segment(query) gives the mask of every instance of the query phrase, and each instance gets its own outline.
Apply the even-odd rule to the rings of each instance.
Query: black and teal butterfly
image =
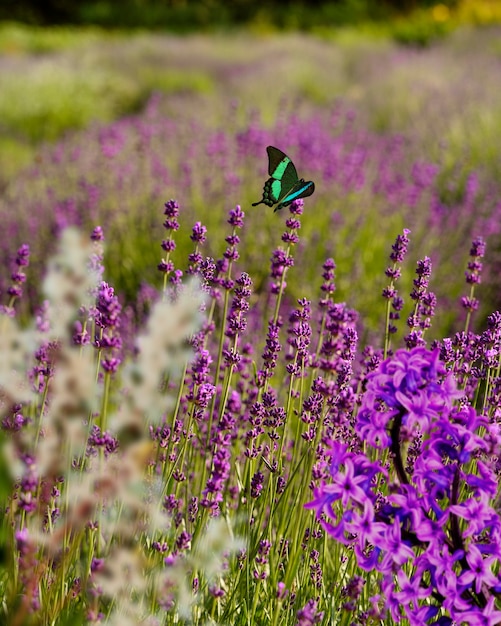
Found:
[[[270,207],[277,204],[274,211],[277,211],[291,204],[294,200],[307,197],[313,194],[315,187],[314,183],[303,179],[299,179],[296,169],[290,158],[277,148],[272,146],[268,146],[267,150],[269,161],[268,171],[270,178],[265,182],[262,199],[258,202],[252,204],[252,206],[256,206],[262,203]]]

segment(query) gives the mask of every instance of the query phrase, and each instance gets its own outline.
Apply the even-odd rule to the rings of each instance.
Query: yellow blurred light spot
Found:
[[[458,10],[458,14],[463,21],[481,24],[498,23],[501,21],[501,0],[463,0],[459,3]]]
[[[443,22],[447,21],[450,17],[450,10],[446,5],[442,4],[436,4],[432,9],[432,16],[435,21],[439,22]]]

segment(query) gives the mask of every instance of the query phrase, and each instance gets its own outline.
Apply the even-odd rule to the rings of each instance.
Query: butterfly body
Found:
[[[270,207],[276,204],[274,211],[277,211],[291,204],[294,200],[310,196],[314,192],[315,186],[312,181],[305,181],[303,178],[299,179],[296,169],[290,158],[277,148],[268,145],[267,150],[269,162],[268,172],[270,177],[264,184],[263,195],[262,199],[251,206],[256,206],[262,203]]]

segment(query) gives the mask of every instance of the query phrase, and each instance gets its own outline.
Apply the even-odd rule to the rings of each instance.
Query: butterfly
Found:
[[[262,199],[258,202],[252,204],[252,206],[256,206],[262,203],[270,207],[277,204],[274,210],[275,212],[291,204],[294,200],[307,197],[313,194],[315,187],[314,183],[303,179],[299,179],[295,166],[289,157],[276,147],[268,146],[267,150],[269,162],[268,171],[270,178],[265,182]]]

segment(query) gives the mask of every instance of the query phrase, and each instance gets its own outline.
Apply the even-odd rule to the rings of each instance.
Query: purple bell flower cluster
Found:
[[[460,400],[464,397],[453,375],[439,358],[439,351],[418,347],[409,351],[399,350],[368,375],[366,388],[355,423],[355,430],[360,442],[359,451],[340,441],[330,440],[329,478],[315,489],[313,500],[305,506],[315,511],[321,524],[330,536],[340,543],[352,546],[360,568],[380,574],[382,594],[378,599],[395,622],[407,619],[409,624],[498,624],[501,619],[501,612],[494,609],[494,601],[501,590],[499,567],[501,559],[501,518],[492,503],[497,493],[496,467],[492,459],[499,446],[498,427]]]

